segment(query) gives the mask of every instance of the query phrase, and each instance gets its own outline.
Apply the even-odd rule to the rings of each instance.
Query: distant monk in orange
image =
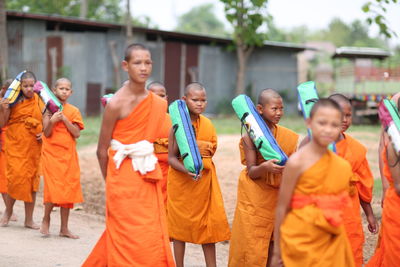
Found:
[[[237,204],[232,229],[232,237],[230,242],[229,261],[229,267],[254,266],[260,266],[265,267],[270,260],[270,256],[272,256],[273,240],[272,236],[274,224],[275,210],[282,174],[284,167],[276,164],[276,160],[268,160],[267,162],[257,150],[249,136],[245,134],[240,143],[240,149],[242,161],[246,166],[242,171],[239,178],[237,198]],[[294,132],[278,124],[284,113],[284,107],[282,98],[274,89],[266,89],[260,92],[258,99],[257,110],[269,127],[281,149],[289,156],[296,151],[299,136]]]
[[[147,266],[151,267],[174,266],[166,222],[165,211],[161,189],[162,171],[153,152],[154,148],[153,143],[159,135],[160,125],[164,122],[167,106],[166,101],[146,90],[145,83],[151,74],[152,66],[150,51],[141,44],[131,44],[125,51],[125,58],[121,65],[129,76],[129,81],[120,88],[108,103],[105,108],[99,139],[97,154],[101,170],[106,183],[106,230],[83,265],[87,267],[114,266]]]
[[[167,204],[169,234],[173,240],[175,260],[178,267],[184,266],[185,243],[187,242],[202,245],[203,250],[207,267],[211,267],[216,266],[216,258],[215,243],[230,239],[230,233],[223,202],[222,196],[217,178],[216,171],[212,158],[217,148],[217,138],[215,129],[211,121],[201,114],[205,111],[207,102],[206,89],[199,83],[190,83],[185,90],[185,94],[182,99],[186,102],[190,115],[191,121],[195,131],[196,139],[203,162],[203,169],[197,181],[192,178],[197,174],[190,173],[186,170],[179,155],[179,151],[173,130],[171,130],[169,137],[169,161],[170,167],[168,175],[168,206]]]
[[[154,143],[154,147],[155,153],[158,159],[159,164],[162,170],[163,176],[163,180],[160,182],[164,198],[164,204],[167,205],[167,180],[169,164],[168,163],[168,140],[169,132],[172,127],[171,119],[168,113],[166,115],[164,122],[159,130],[159,136]],[[147,87],[147,89],[162,98],[167,100],[168,98],[165,86],[159,82],[151,82]]]
[[[348,161],[352,167],[353,175],[350,181],[350,196],[353,204],[345,210],[344,217],[344,224],[349,241],[351,245],[355,260],[355,266],[360,267],[363,265],[363,252],[364,236],[360,211],[360,204],[363,209],[368,223],[368,228],[371,233],[377,233],[377,223],[371,205],[374,180],[366,156],[367,151],[366,147],[349,135],[345,133],[352,123],[352,107],[350,101],[344,95],[338,94],[334,94],[328,97],[335,101],[340,107],[343,113],[342,131],[336,143],[337,154]]]
[[[76,149],[76,140],[80,135],[80,131],[84,129],[82,117],[79,109],[66,102],[73,92],[71,82],[66,78],[61,78],[56,81],[53,91],[55,95],[63,105],[63,110],[53,114],[47,109],[43,116],[43,122],[44,132],[42,154],[42,162],[44,178],[44,200],[45,208],[44,215],[40,231],[45,236],[49,236],[50,216],[54,206],[59,206],[61,218],[60,236],[76,239],[80,237],[71,233],[68,227],[68,219],[70,210],[74,203],[82,203],[83,199],[80,182],[80,171],[78,155]]]
[[[400,217],[399,213],[400,209],[400,171],[399,156],[395,151],[392,143],[385,129],[382,133],[381,139],[380,160],[382,160],[381,171],[383,173],[385,181],[389,184],[384,197],[382,217],[381,232],[381,237],[377,246],[375,253],[366,266],[369,267],[373,267],[398,266],[400,262]],[[398,92],[392,99],[397,105],[399,108],[399,99],[400,95]]]
[[[24,224],[26,228],[39,229],[38,225],[33,222],[33,214],[37,192],[39,185],[39,178],[38,171],[41,152],[42,120],[42,111],[44,107],[43,103],[33,91],[33,87],[36,82],[36,78],[34,74],[28,71],[21,76],[21,85],[22,95],[14,106],[10,107],[8,100],[2,98],[0,106],[0,127],[7,126],[5,145],[6,159],[6,172],[8,184],[8,195],[6,198],[6,211],[1,221],[1,226],[7,226],[13,213],[13,207],[16,200],[21,200],[25,202],[25,219]]]
[[[6,164],[5,152],[4,147],[5,149],[5,139],[6,127],[2,127],[4,128],[0,128],[0,192],[2,195],[3,200],[6,205],[7,187]],[[11,78],[4,83],[0,90],[0,99],[2,99],[7,89],[10,85],[12,81]]]
[[[310,117],[307,121],[308,128],[312,130],[312,140],[290,157],[283,172],[282,180],[276,212],[274,235],[275,242],[271,267],[282,266],[288,267],[301,266],[339,266],[354,267],[354,260],[350,245],[343,224],[343,214],[345,207],[351,203],[349,196],[349,181],[352,175],[351,166],[347,161],[327,149],[328,145],[337,139],[341,131],[342,113],[339,105],[331,99],[320,99],[314,105],[310,113]]]

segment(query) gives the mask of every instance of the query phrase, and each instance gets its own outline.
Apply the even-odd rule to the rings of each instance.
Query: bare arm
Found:
[[[112,132],[113,134],[114,127],[119,115],[119,110],[116,104],[111,101],[106,107],[103,117],[101,129],[100,131],[98,144],[97,148],[97,152],[96,152],[101,171],[104,179],[105,180],[107,176],[108,152],[108,150],[112,137]]]
[[[57,122],[61,120],[61,114],[62,113],[58,112],[51,114],[47,109],[43,115],[43,120],[42,118],[43,124],[43,132],[45,136],[45,137],[49,137],[52,135],[52,131],[54,126]]]
[[[0,99],[0,127],[2,128],[7,125],[9,118],[10,114],[10,110],[9,103],[8,99]]]
[[[295,187],[299,178],[301,171],[302,166],[297,162],[297,157],[289,159],[287,163],[284,171],[283,172],[282,183],[281,183],[276,211],[274,233],[274,251],[271,266],[281,266],[282,264],[280,246],[280,228],[283,221],[290,209],[290,203],[293,193]]]
[[[80,137],[80,133],[81,129],[80,128],[77,124],[73,123],[70,121],[68,119],[63,113],[62,115],[62,120],[68,130],[72,136],[76,139]]]
[[[385,142],[385,133],[382,129],[380,139],[378,152],[379,164],[379,169],[381,178],[382,186],[382,196],[381,205],[383,208],[384,199],[386,191],[389,187],[389,183],[383,172],[384,165],[382,157],[382,152],[384,148]]]
[[[400,168],[399,155],[396,154],[395,150],[392,145],[391,140],[388,146],[387,145],[388,158],[388,162],[390,166],[390,170],[392,177],[394,181],[394,185],[395,191],[398,196],[400,196]]]
[[[252,179],[257,179],[267,172],[278,174],[283,172],[284,166],[277,165],[278,160],[274,159],[266,161],[258,165],[257,164],[257,151],[252,141],[246,133],[243,137],[243,146],[246,160],[246,164],[248,172],[249,177]]]
[[[360,197],[360,204],[366,216],[368,223],[368,228],[371,233],[376,234],[378,231],[378,225],[375,218],[372,208],[371,204],[367,202],[363,201]]]

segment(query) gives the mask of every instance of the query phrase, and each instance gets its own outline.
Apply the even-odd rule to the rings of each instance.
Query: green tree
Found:
[[[235,45],[238,62],[237,76],[236,81],[236,93],[241,95],[245,90],[245,75],[247,66],[247,62],[255,47],[258,46],[262,46],[264,41],[266,38],[266,32],[262,32],[262,26],[267,27],[267,4],[268,0],[219,0],[224,4],[225,14],[227,19],[232,25],[234,30],[233,35],[233,40]]]
[[[81,15],[81,1],[59,0],[7,0],[6,5],[7,9],[16,10],[20,10],[33,13],[58,14],[58,15],[78,17]],[[86,18],[115,22],[120,22],[124,14],[121,9],[119,0],[87,0],[83,3],[87,5]]]
[[[390,6],[392,4],[399,4],[397,0],[370,0],[362,6],[362,10],[366,13],[368,14],[367,22],[371,25],[374,24],[378,26],[380,34],[388,38],[390,38],[393,36],[397,36],[396,32],[395,32],[391,29],[389,24],[385,17],[387,10]]]
[[[174,29],[177,31],[196,33],[201,33],[214,35],[219,36],[226,36],[227,34],[225,30],[224,25],[216,16],[214,10],[214,4],[204,4],[199,6],[194,7],[189,11],[178,18],[178,26]]]

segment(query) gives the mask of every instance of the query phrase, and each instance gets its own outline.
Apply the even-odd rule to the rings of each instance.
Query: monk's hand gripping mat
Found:
[[[22,75],[27,71],[25,70],[21,72],[20,72],[12,82],[6,91],[4,96],[3,99],[8,99],[9,101],[9,105],[12,106],[16,103],[20,95],[22,94],[20,84],[21,84],[21,80],[20,82]]]
[[[283,166],[286,162],[288,158],[287,156],[279,146],[277,142],[265,121],[257,111],[252,101],[248,96],[244,95],[240,95],[232,100],[232,106],[236,114],[249,136],[252,141],[257,149],[261,154],[265,160],[269,160],[274,159],[278,160],[278,164]]]
[[[174,132],[175,136],[183,163],[186,169],[190,172],[196,174],[196,175],[193,179],[197,180],[203,168],[202,160],[196,140],[195,132],[194,132],[189,113],[186,103],[182,100],[177,100],[170,104],[169,108],[169,112],[172,122]]]
[[[35,84],[33,89],[35,93],[36,93],[40,96],[46,107],[50,112],[54,114],[56,112],[60,110],[62,111],[63,107],[60,101],[59,100],[49,88],[46,83],[45,83],[41,81],[37,81]]]

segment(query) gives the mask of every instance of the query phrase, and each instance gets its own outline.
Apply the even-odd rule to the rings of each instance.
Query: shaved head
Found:
[[[258,104],[262,106],[263,106],[268,103],[271,99],[282,99],[278,92],[273,89],[265,89],[261,91],[258,97]]]
[[[331,108],[338,111],[342,116],[343,114],[342,110],[341,108],[337,102],[331,99],[327,98],[321,98],[314,104],[310,112],[310,118],[312,118],[317,111],[321,108],[327,108],[325,107]]]
[[[344,104],[352,106],[351,105],[351,100],[347,98],[347,97],[342,94],[338,93],[336,93],[331,95],[327,98],[332,100],[334,101],[338,104],[340,105]]]
[[[154,87],[163,87],[165,90],[165,87],[163,83],[156,81],[154,81],[150,83],[147,85],[147,90],[148,90],[152,91]]]
[[[60,84],[58,83],[69,83],[72,87],[72,85],[71,81],[67,78],[64,77],[62,78],[57,79],[55,83],[55,87],[56,87]]]
[[[150,53],[150,51],[147,47],[142,44],[136,43],[132,43],[134,44],[129,45],[125,50],[124,60],[128,63],[131,57],[132,51],[138,50],[142,50],[147,51]]]
[[[194,82],[189,84],[188,84],[185,89],[184,95],[186,96],[192,92],[193,91],[205,91],[205,87],[200,83],[198,82]]]

